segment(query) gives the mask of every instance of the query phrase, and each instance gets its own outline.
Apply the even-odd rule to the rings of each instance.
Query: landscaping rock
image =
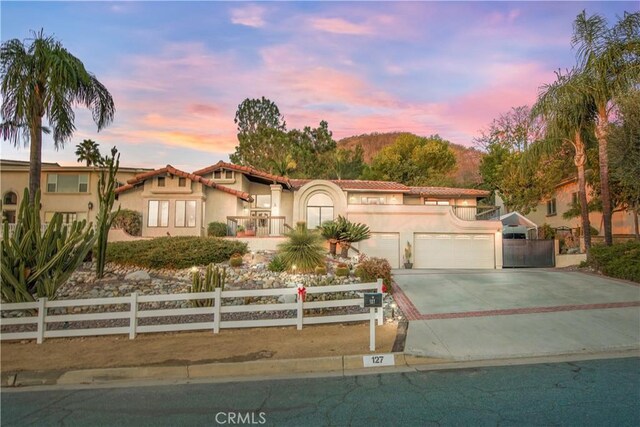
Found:
[[[149,281],[151,280],[149,273],[143,270],[138,270],[128,274],[124,277],[125,280],[138,282]]]

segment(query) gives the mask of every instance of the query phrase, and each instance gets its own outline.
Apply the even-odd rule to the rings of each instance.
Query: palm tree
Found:
[[[66,50],[59,42],[41,32],[35,33],[30,45],[26,46],[19,39],[12,39],[3,43],[0,49],[0,59],[2,79],[0,91],[3,99],[0,109],[3,121],[1,127],[3,139],[8,140],[17,146],[22,141],[30,144],[30,162],[29,193],[32,201],[40,186],[42,138],[42,132],[52,133],[56,149],[62,147],[72,136],[75,129],[73,106],[82,105],[91,110],[94,121],[99,131],[113,120],[115,109],[113,100],[107,89],[86,69],[81,61]],[[43,119],[45,115],[50,128],[43,127]]]
[[[541,117],[545,120],[546,130],[546,138],[538,141],[531,145],[525,158],[540,158],[541,154],[552,155],[557,152],[564,144],[570,144],[574,150],[574,163],[577,169],[578,177],[578,196],[580,207],[580,213],[585,245],[588,255],[591,247],[591,231],[586,193],[585,167],[586,163],[586,143],[589,132],[593,132],[593,126],[596,109],[591,97],[576,89],[584,83],[579,80],[586,76],[573,71],[566,74],[556,72],[557,79],[554,83],[543,86],[537,102],[532,109],[532,115]]]
[[[346,230],[348,222],[344,217],[340,216],[335,220],[327,221],[323,223],[320,227],[320,231],[322,236],[329,242],[330,254],[335,257],[336,254],[337,244],[340,243],[341,236]]]
[[[78,162],[86,162],[86,166],[88,167],[92,165],[98,165],[101,163],[102,159],[99,149],[99,145],[94,141],[89,139],[85,139],[82,143],[76,145],[76,154]]]
[[[341,247],[341,255],[344,259],[348,257],[348,252],[351,247],[353,243],[359,242],[370,238],[371,234],[369,227],[364,224],[360,223],[352,223],[346,219],[346,225],[345,230],[341,234],[339,242]]]
[[[608,28],[606,19],[597,14],[587,17],[584,11],[574,20],[574,33],[572,39],[572,46],[577,49],[578,67],[588,77],[582,81],[581,90],[593,98],[597,111],[595,133],[598,143],[601,192],[605,239],[607,245],[612,245],[612,214],[611,197],[609,185],[608,135],[610,114],[616,96],[623,94],[640,83],[640,12],[630,13],[626,12],[613,28]]]

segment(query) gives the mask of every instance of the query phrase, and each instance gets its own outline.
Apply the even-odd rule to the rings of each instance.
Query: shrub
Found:
[[[379,277],[383,279],[387,289],[391,290],[391,267],[389,263],[386,259],[378,258],[369,258],[360,262],[356,268],[355,273],[364,283],[376,281]]]
[[[121,209],[114,219],[112,226],[116,228],[123,229],[127,233],[133,236],[141,236],[142,226],[142,214],[136,211],[128,209]]]
[[[287,266],[279,255],[275,255],[268,265],[268,270],[274,272],[282,272],[286,270]]]
[[[556,235],[556,233],[555,229],[550,226],[549,224],[545,223],[539,227],[538,230],[538,234],[540,239],[554,239]]]
[[[300,273],[313,273],[316,267],[323,264],[325,260],[325,251],[323,239],[320,233],[316,231],[308,230],[304,223],[298,223],[296,229],[286,234],[288,240],[278,246],[280,255],[288,270],[294,270]]]
[[[345,266],[346,267],[339,267],[338,265],[335,272],[336,276],[341,277],[347,277],[349,274],[349,268]]]
[[[211,237],[223,237],[227,236],[227,226],[225,223],[219,222],[212,222],[208,224],[207,234]]]
[[[233,267],[238,267],[242,265],[243,263],[242,255],[238,253],[234,253],[230,258],[229,260],[229,264]]]
[[[315,274],[318,275],[326,275],[327,273],[327,268],[324,266],[319,266],[315,268]]]
[[[229,259],[233,253],[247,253],[246,243],[226,239],[199,237],[184,237],[163,237],[152,239],[127,242],[110,242],[107,248],[107,261],[125,265],[133,265],[145,268],[166,268],[179,269],[223,262]]]
[[[608,276],[623,279],[640,282],[640,242],[636,241],[627,241],[629,242],[615,244],[611,246],[597,245],[592,246],[590,251],[588,263],[597,270]]]

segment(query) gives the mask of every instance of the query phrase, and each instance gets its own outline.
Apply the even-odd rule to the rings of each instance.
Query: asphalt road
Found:
[[[548,364],[361,376],[208,384],[190,384],[159,386],[23,392],[3,392],[1,396],[2,425],[118,425],[154,426],[163,425],[236,425],[241,424],[307,426],[324,425],[401,426],[424,425],[517,425],[640,426],[640,358],[627,358]]]

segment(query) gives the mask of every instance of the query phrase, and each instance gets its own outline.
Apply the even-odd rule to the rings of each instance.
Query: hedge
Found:
[[[617,278],[640,282],[640,241],[629,241],[624,243],[618,243],[611,246],[597,245],[592,246],[588,263],[592,267],[606,275]]]
[[[228,261],[232,254],[237,253],[245,254],[248,250],[246,243],[233,240],[205,237],[161,237],[153,239],[124,242],[113,242],[108,244],[107,251],[107,261],[123,265],[131,265],[146,268],[161,268],[180,269]]]

